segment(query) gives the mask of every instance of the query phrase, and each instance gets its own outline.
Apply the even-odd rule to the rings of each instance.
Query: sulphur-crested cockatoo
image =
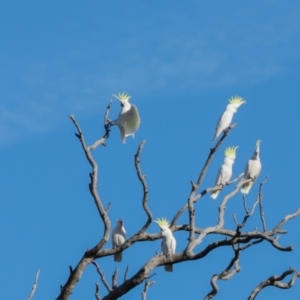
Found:
[[[131,135],[134,139],[134,134],[138,129],[140,124],[140,120],[139,116],[138,111],[135,105],[129,103],[130,96],[125,93],[119,93],[118,97],[117,95],[112,95],[117,98],[119,100],[122,107],[121,111],[117,119],[113,121],[111,121],[111,125],[118,125],[120,131],[122,142],[125,143],[126,139],[126,137]]]
[[[219,169],[215,184],[215,186],[223,186],[227,184],[231,178],[232,174],[232,167],[234,163],[236,155],[236,150],[238,146],[234,147],[229,147],[225,149],[225,157],[224,162],[220,168]],[[216,199],[220,191],[220,190],[211,193],[211,198]]]
[[[250,179],[254,180],[243,185],[241,189],[241,193],[244,194],[248,194],[252,186],[256,180],[260,173],[262,168],[259,155],[260,149],[260,145],[261,141],[259,139],[256,144],[255,150],[252,157],[249,160],[246,165],[244,175],[244,179]]]
[[[112,244],[113,248],[117,247],[121,245],[125,242],[126,237],[126,233],[123,220],[119,219],[117,221],[116,227],[113,229],[112,234]],[[114,261],[118,262],[122,261],[122,252],[121,252],[114,254]]]
[[[243,98],[236,96],[229,99],[229,103],[226,108],[226,109],[223,113],[219,119],[217,126],[215,130],[215,135],[214,133],[213,142],[222,132],[223,131],[230,126],[233,116],[237,111],[237,108],[246,102]]]
[[[176,245],[176,241],[174,237],[173,236],[172,232],[169,227],[170,225],[168,221],[164,218],[160,219],[159,218],[153,222],[157,223],[161,230],[162,235],[163,239],[162,238],[161,247],[162,253],[167,256],[171,255],[175,253]],[[165,271],[172,272],[173,270],[173,265],[171,264],[166,264],[164,267]]]

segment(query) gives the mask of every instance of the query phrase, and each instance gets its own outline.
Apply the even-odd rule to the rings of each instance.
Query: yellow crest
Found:
[[[256,145],[256,147],[259,147],[261,143],[261,140],[257,140]]]
[[[128,100],[132,97],[128,95],[129,94],[123,93],[121,94],[120,92],[118,96],[113,94],[113,96],[117,98],[118,100],[122,102],[126,101],[130,101]]]
[[[164,226],[169,227],[170,225],[167,219],[163,218],[159,219],[158,217],[157,220],[153,221],[155,222],[160,226]]]
[[[244,103],[246,103],[246,102],[242,97],[236,96],[235,97],[231,97],[229,100],[229,103],[235,106],[236,107],[238,107]]]
[[[225,149],[225,153],[224,151],[226,157],[233,157],[231,156],[235,157],[236,153],[236,148],[237,150],[238,146],[234,147],[233,145],[233,147],[229,147]]]

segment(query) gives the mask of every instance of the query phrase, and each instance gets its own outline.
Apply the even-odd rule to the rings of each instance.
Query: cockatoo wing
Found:
[[[226,166],[224,163],[220,168],[218,172],[217,178],[216,181],[215,186],[220,185],[224,185],[230,180],[232,173],[232,167],[230,166]],[[216,199],[218,195],[220,192],[220,190],[217,191],[210,194],[212,199]]]
[[[120,125],[118,125],[120,131],[121,139],[124,145],[126,142],[126,137],[125,133],[124,124]]]
[[[217,177],[216,179],[215,186],[219,185],[221,184],[224,170],[223,169],[223,165],[219,168]],[[218,191],[216,191],[212,193],[211,192],[211,197],[212,199],[216,199],[220,191],[219,189]]]
[[[224,163],[219,169],[215,184],[216,185],[218,185],[223,184],[224,172],[225,171],[224,168]]]
[[[253,184],[253,182],[249,182],[249,183],[244,184],[241,189],[241,193],[244,194],[248,194]],[[249,160],[246,165],[244,173],[244,179],[249,179],[249,171],[251,163],[251,160]]]
[[[123,235],[119,233],[115,233],[117,234],[114,234],[112,239],[113,247],[122,245],[125,241],[125,239]]]
[[[125,242],[126,237],[126,233],[124,227],[117,224],[112,233],[112,244],[113,248],[117,247],[121,245]],[[122,261],[122,252],[121,252],[114,254],[114,261],[118,262]]]
[[[250,160],[249,167],[249,173],[248,177],[252,178],[255,181],[259,175],[261,171],[261,162],[258,160]]]
[[[172,234],[171,232],[171,236],[167,239],[169,239],[168,243],[167,250],[168,255],[174,254],[176,249],[176,240]],[[169,272],[173,272],[173,264],[166,264],[164,267],[165,271]]]
[[[252,160],[250,159],[247,164],[245,169],[245,173],[244,178],[247,179],[252,179],[254,180],[250,182],[243,185],[241,189],[241,193],[244,194],[248,194],[255,181],[259,175],[261,171],[261,162],[258,160]]]
[[[175,254],[176,248],[176,240],[172,234],[171,247],[171,254]]]
[[[216,127],[214,136],[213,141],[220,135],[222,131],[226,129],[230,124],[232,120],[233,116],[233,112],[228,110],[224,110],[226,111],[220,117]]]
[[[124,143],[127,136],[133,136],[134,139],[134,133],[138,130],[140,123],[140,118],[138,112],[138,111],[135,105],[131,105],[131,107],[125,112],[121,112],[116,123],[119,127],[122,141]]]
[[[112,237],[112,241],[113,247],[119,246],[123,244],[125,242],[125,238],[123,234],[121,233],[114,233]],[[123,261],[122,260],[122,252],[120,252],[115,254],[114,255],[114,261],[119,262]]]
[[[138,111],[135,105],[131,105],[131,106],[128,112],[127,113],[129,117],[128,118],[124,124],[125,133],[125,137],[129,136],[130,135],[134,137],[134,133],[138,130],[140,124],[140,120],[139,116]]]

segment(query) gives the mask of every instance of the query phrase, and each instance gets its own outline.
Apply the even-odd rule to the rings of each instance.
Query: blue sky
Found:
[[[98,148],[93,153],[99,164],[100,194],[105,204],[112,203],[109,215],[114,227],[116,218],[123,218],[129,237],[146,221],[141,206],[142,190],[135,173],[133,157],[142,139],[147,139],[141,158],[141,166],[149,186],[149,205],[155,217],[171,218],[185,202],[190,190],[190,181],[196,179],[209,151],[216,123],[231,96],[239,95],[248,100],[233,118],[238,124],[215,157],[201,189],[213,186],[226,146],[239,145],[233,175],[240,174],[253,151],[256,140],[261,138],[262,180],[267,174],[270,178],[264,188],[266,222],[269,229],[300,206],[297,188],[300,145],[297,138],[299,134],[299,92],[300,4],[296,1],[187,1],[167,1],[25,1],[2,1],[0,5],[0,146],[2,175],[0,179],[1,272],[1,294],[4,299],[23,299],[29,295],[37,268],[41,269],[39,283],[34,299],[56,299],[60,287],[67,279],[69,265],[75,266],[86,249],[94,246],[101,237],[103,227],[88,189],[89,167],[78,141],[74,136],[75,128],[67,116],[73,113],[81,126],[88,144],[92,143],[103,134],[102,122],[105,108],[112,95],[124,91],[132,95],[131,101],[138,106],[142,123],[135,139],[128,138],[125,146],[121,143],[118,130],[114,128],[105,148]],[[290,232],[278,240],[284,245],[294,244],[295,250],[291,253],[279,252],[266,243],[243,251],[240,261],[242,271],[229,281],[219,283],[220,293],[215,299],[245,299],[259,282],[274,274],[280,274],[289,267],[300,269],[299,217],[284,226]],[[156,269],[155,284],[149,290],[148,299],[186,299],[203,298],[210,290],[210,275],[223,271],[233,256],[231,249],[219,249],[202,260],[174,265],[174,273],[168,275],[160,268]],[[160,240],[134,246],[123,253],[124,262],[118,266],[120,274],[130,265],[130,277],[160,249]],[[94,283],[100,281],[93,266],[88,266],[71,299],[94,299]],[[210,226],[216,222],[218,202],[206,197],[196,205],[198,227]],[[269,287],[257,299],[298,299],[300,282],[287,292]],[[243,217],[241,197],[237,195],[227,206],[225,228],[235,228],[231,214],[236,213],[239,220]],[[108,256],[98,262],[109,280],[116,266]],[[249,221],[245,229],[262,228],[257,212]],[[179,251],[184,249],[187,234],[175,232]],[[140,299],[141,285],[122,299]],[[115,100],[110,113],[112,119],[116,117],[120,108]],[[258,187],[257,183],[248,198],[249,203],[254,201]],[[158,232],[157,224],[152,224],[148,232]],[[213,240],[209,236],[199,250]],[[186,222],[186,217],[181,217],[179,224]],[[101,296],[106,293],[101,285]]]

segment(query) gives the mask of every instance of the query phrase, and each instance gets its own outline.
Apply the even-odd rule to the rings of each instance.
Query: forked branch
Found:
[[[145,279],[145,282],[144,289],[142,293],[142,300],[147,300],[147,294],[148,290],[151,285],[155,284],[155,281],[150,281],[147,279]]]
[[[109,119],[108,116],[112,102],[112,100],[111,99],[106,109],[106,111],[104,117],[104,127],[105,131],[104,135],[100,139],[96,141],[90,146],[88,148],[90,151],[93,150],[100,145],[106,146],[105,142],[109,137],[109,135],[111,124]]]
[[[106,280],[105,275],[101,270],[97,263],[94,260],[92,263],[96,268],[97,272],[100,276],[101,281],[109,293],[112,290]]]

